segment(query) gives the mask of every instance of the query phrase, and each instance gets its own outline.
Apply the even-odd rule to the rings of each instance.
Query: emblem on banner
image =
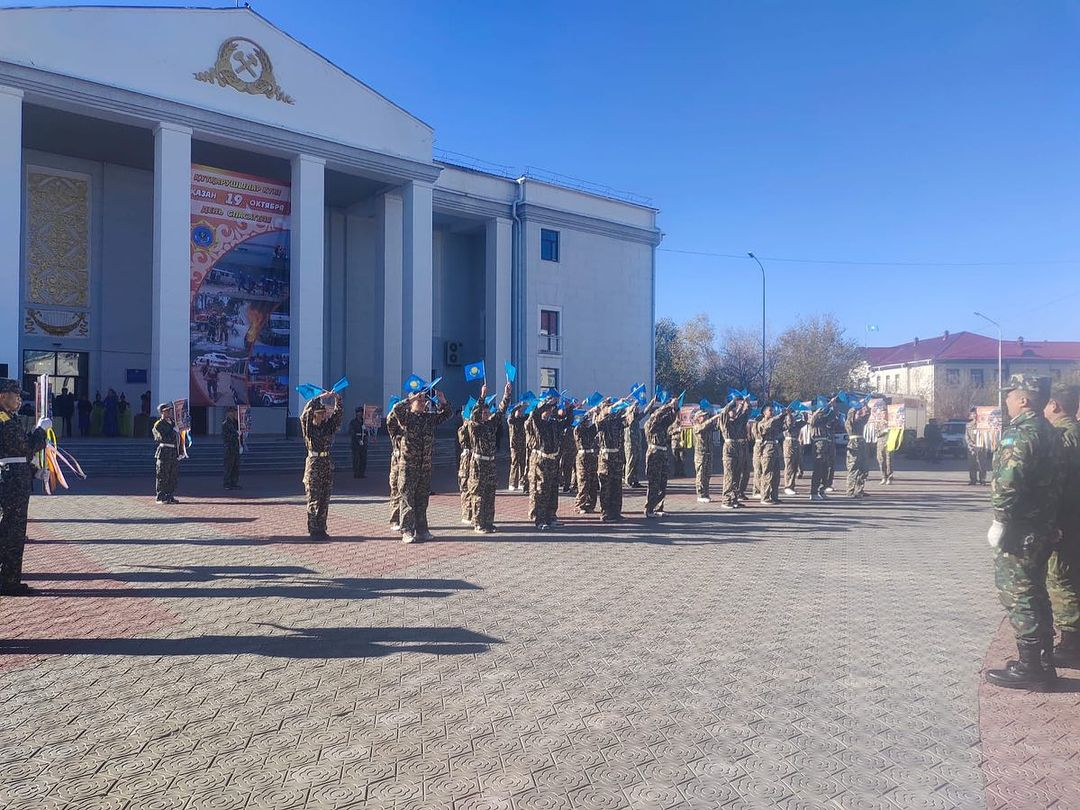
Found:
[[[215,236],[213,228],[209,225],[201,222],[192,229],[191,238],[194,245],[199,248],[208,249],[214,244]]]
[[[294,105],[294,99],[285,93],[278,84],[275,78],[271,61],[266,51],[252,40],[242,37],[230,37],[220,45],[216,61],[211,68],[194,74],[196,80],[230,87],[241,92],[263,96]]]

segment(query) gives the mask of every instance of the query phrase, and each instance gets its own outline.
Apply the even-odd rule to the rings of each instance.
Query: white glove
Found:
[[[46,417],[42,417],[37,424],[37,428],[46,431],[50,430],[53,426],[53,422],[50,418]]]
[[[994,519],[987,533],[987,539],[990,546],[994,548],[998,547],[1005,532],[1005,525]]]

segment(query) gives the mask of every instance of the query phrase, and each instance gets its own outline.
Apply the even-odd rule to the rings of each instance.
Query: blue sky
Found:
[[[1080,186],[1080,3],[983,0],[885,2],[674,2],[551,0],[547,2],[306,0],[257,0],[254,9],[436,128],[438,147],[518,168],[534,166],[649,196],[655,201],[666,237],[658,254],[658,314],[682,319],[705,310],[719,326],[760,328],[760,272],[743,254],[753,249],[768,266],[769,328],[777,332],[801,315],[832,311],[861,342],[866,323],[881,327],[869,342],[884,344],[966,329],[994,332],[971,314],[978,309],[1003,322],[1007,337],[1080,339],[1075,313],[1080,307],[1078,201]],[[776,259],[815,259],[849,263],[819,264]]]

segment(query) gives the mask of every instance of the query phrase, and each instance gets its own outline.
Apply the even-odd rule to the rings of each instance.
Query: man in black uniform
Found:
[[[349,424],[350,443],[352,455],[353,473],[354,478],[362,479],[366,477],[367,456],[368,452],[367,443],[367,435],[363,418],[363,406],[356,406],[354,418]]]
[[[157,446],[155,451],[156,467],[156,499],[159,504],[179,504],[174,496],[177,483],[178,471],[179,435],[173,422],[173,407],[171,403],[163,403],[158,406],[159,418],[152,427],[152,434]]]
[[[0,378],[0,512],[0,595],[32,595],[35,591],[21,582],[23,553],[25,548],[28,505],[35,471],[30,462],[31,456],[45,447],[45,433],[53,424],[44,416],[30,433],[25,432],[16,416],[22,404],[22,389],[18,380]]]
[[[238,414],[236,408],[228,408],[222,426],[222,432],[224,455],[224,489],[229,490],[236,490],[241,489],[239,484],[241,445],[241,436],[239,428]]]

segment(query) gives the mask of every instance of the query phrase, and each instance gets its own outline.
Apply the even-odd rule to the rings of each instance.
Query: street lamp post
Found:
[[[974,312],[975,315],[995,326],[998,332],[998,409],[1004,419],[1004,415],[1001,389],[1005,385],[1002,376],[1003,369],[1002,366],[1002,327],[998,322],[979,312]]]
[[[762,396],[767,397],[769,393],[767,389],[766,364],[766,276],[765,269],[760,261],[753,252],[748,252],[748,256],[756,262],[761,270],[762,278],[762,383],[763,389]]]

